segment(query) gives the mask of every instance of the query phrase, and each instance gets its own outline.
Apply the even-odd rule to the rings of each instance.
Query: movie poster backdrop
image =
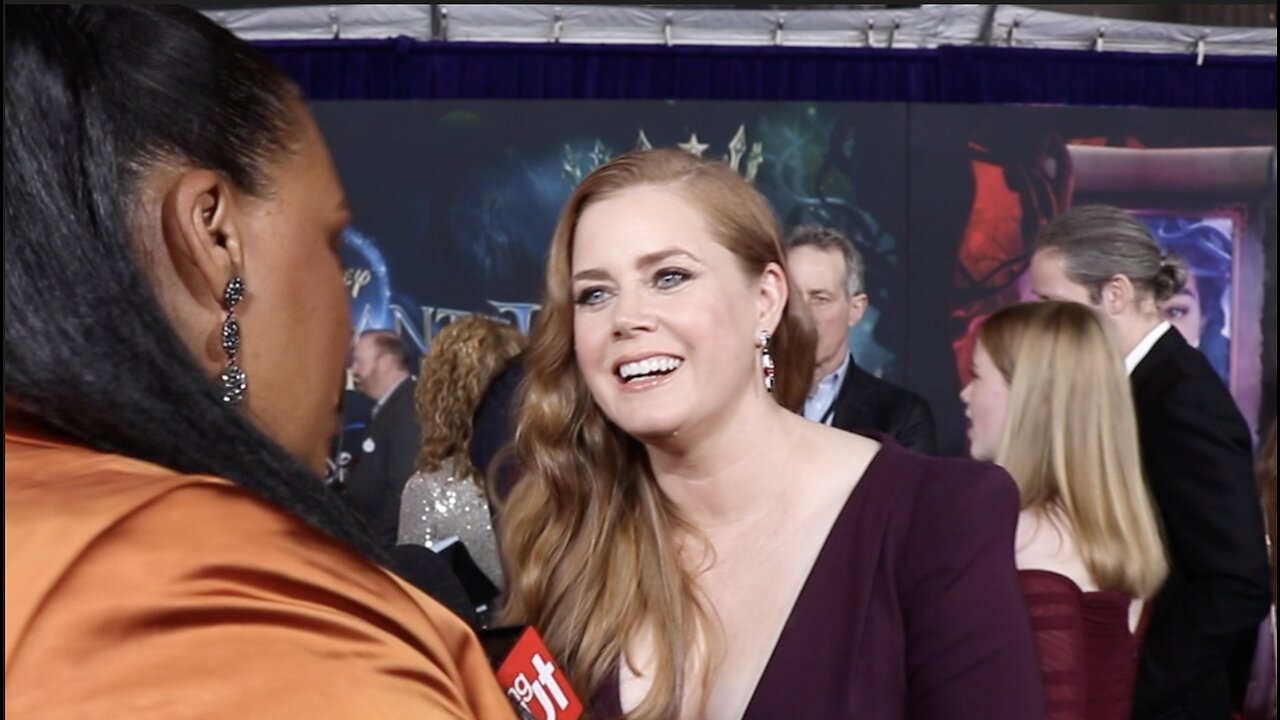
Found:
[[[581,101],[342,101],[311,104],[332,151],[355,215],[342,247],[355,330],[394,327],[418,353],[454,318],[475,312],[501,317],[527,333],[538,310],[546,249],[560,209],[577,182],[610,158],[634,148],[668,146],[727,162],[770,200],[784,232],[801,223],[829,224],[848,234],[864,254],[870,307],[864,321],[850,332],[850,345],[860,366],[926,396],[935,414],[943,454],[962,454],[967,450],[959,392],[967,377],[974,324],[994,309],[1028,297],[1025,274],[1031,242],[1042,225],[1073,204],[1102,201],[1135,211],[1166,250],[1184,259],[1194,277],[1185,293],[1167,303],[1162,312],[1209,357],[1254,428],[1275,414],[1267,400],[1275,372],[1275,112],[874,103]],[[359,430],[369,406],[352,391],[347,430]]]

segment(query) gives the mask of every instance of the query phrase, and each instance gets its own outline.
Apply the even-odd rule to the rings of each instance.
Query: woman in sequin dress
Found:
[[[486,316],[474,315],[454,321],[435,338],[427,355],[423,358],[416,393],[416,402],[423,431],[423,442],[417,462],[417,471],[407,482],[402,496],[398,543],[431,545],[456,536],[489,579],[501,588],[503,575],[493,531],[488,500],[481,471],[473,466],[467,454],[473,432],[473,417],[489,383],[505,364],[524,349],[525,339],[515,327]]]

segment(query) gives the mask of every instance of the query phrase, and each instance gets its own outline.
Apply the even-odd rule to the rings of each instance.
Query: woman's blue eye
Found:
[[[655,277],[655,286],[661,289],[669,289],[678,286],[689,278],[691,274],[685,270],[674,268],[669,268],[658,271]]]
[[[604,289],[597,287],[593,287],[582,290],[577,296],[575,300],[576,304],[589,306],[598,304],[605,299],[606,294]]]

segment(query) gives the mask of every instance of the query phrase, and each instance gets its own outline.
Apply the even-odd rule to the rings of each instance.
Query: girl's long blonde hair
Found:
[[[1158,520],[1142,471],[1136,420],[1129,379],[1120,354],[1100,316],[1086,305],[1064,302],[1042,302],[1017,305],[1000,310],[983,322],[978,339],[1010,387],[1009,404],[996,461],[1011,474],[1020,487],[1023,508],[1060,508],[1069,521],[1087,569],[1100,589],[1121,591],[1143,600],[1154,595],[1166,578],[1168,567]]]
[[[582,695],[590,699],[619,669],[628,643],[646,631],[653,647],[652,687],[630,718],[670,718],[679,715],[691,646],[708,631],[707,616],[692,579],[677,553],[676,532],[688,527],[656,485],[643,446],[610,422],[596,405],[575,362],[571,261],[576,223],[587,206],[631,188],[644,185],[669,187],[702,213],[713,235],[737,257],[745,274],[760,274],[770,262],[786,267],[780,232],[766,200],[724,163],[699,159],[675,150],[650,150],[621,156],[590,174],[570,197],[554,233],[546,271],[543,305],[532,334],[515,445],[523,476],[500,511],[500,539],[510,581],[505,606],[507,620],[536,624]],[[789,299],[771,345],[777,368],[776,401],[794,411],[802,405],[812,376],[815,336],[806,305]]]
[[[473,315],[454,320],[435,337],[428,352],[421,361],[415,395],[415,401],[423,436],[416,469],[423,472],[434,472],[447,460],[452,460],[458,477],[479,477],[470,460],[469,447],[474,431],[474,417],[490,383],[504,366],[524,349],[525,339],[517,328],[500,320],[480,315]]]

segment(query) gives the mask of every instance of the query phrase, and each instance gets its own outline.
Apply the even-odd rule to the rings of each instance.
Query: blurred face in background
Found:
[[[979,342],[975,348],[972,367],[972,379],[961,392],[960,397],[966,406],[966,416],[969,426],[970,454],[974,459],[992,461],[998,452],[1009,401],[1010,387],[994,363],[985,347]]]
[[[847,268],[843,254],[836,248],[826,249],[813,246],[800,246],[788,251],[789,271],[798,291],[808,304],[815,322],[818,337],[815,360],[815,383],[838,368],[848,353],[848,331],[861,320],[867,306],[867,297],[862,291],[849,296],[846,276]]]
[[[359,339],[352,353],[351,373],[358,390],[375,400],[380,399],[384,389],[385,366],[390,360],[389,354],[382,350],[373,336],[366,336]]]
[[[1038,251],[1033,255],[1029,270],[1032,293],[1036,299],[1075,302],[1092,306],[1097,305],[1092,301],[1088,288],[1071,280],[1066,274],[1066,257],[1057,250],[1048,249]]]

